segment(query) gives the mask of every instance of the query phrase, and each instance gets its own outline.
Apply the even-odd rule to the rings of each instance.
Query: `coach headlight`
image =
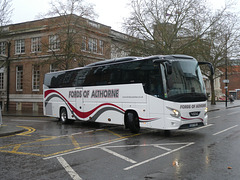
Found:
[[[173,117],[178,118],[182,115],[181,114],[178,110],[168,107],[167,108],[173,113],[169,114]]]
[[[208,108],[206,106],[204,115],[206,116],[208,111]]]

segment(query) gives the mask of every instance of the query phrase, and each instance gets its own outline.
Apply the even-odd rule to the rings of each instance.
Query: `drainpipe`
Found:
[[[9,97],[10,83],[10,59],[9,61],[10,56],[10,52],[11,42],[8,42],[7,45],[7,50],[8,52],[6,60],[7,68],[7,95],[6,108],[7,113],[9,110]]]

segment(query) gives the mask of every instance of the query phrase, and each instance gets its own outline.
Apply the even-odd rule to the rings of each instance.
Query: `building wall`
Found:
[[[65,53],[61,51],[61,47],[59,51],[53,52],[49,50],[49,35],[53,35],[62,30],[52,24],[62,22],[62,17],[58,17],[54,18],[51,18],[11,25],[4,28],[6,31],[6,35],[0,38],[0,42],[4,42],[11,43],[10,48],[10,55],[9,59],[10,63],[10,70],[9,83],[10,87],[9,92],[9,111],[42,112],[42,98],[44,74],[50,71],[52,57],[52,53],[59,54]],[[100,48],[100,40],[104,42],[104,51],[101,53],[97,52],[93,52],[88,49],[81,49],[79,53],[79,59],[69,64],[69,68],[79,67],[80,63],[79,62],[80,57],[83,61],[82,65],[98,61],[111,58],[111,44],[112,42],[111,27],[103,25],[99,23],[75,16],[74,18],[79,18],[79,31],[81,32],[77,37],[80,45],[84,36],[88,42],[90,38],[97,39],[97,48]],[[33,90],[32,86],[33,68],[37,63],[40,68],[40,83],[39,90]],[[17,66],[23,66],[23,88],[20,92],[16,90],[16,70]],[[35,37],[41,37],[42,50],[39,52],[31,52],[31,39]],[[25,43],[25,49],[24,53],[16,54],[15,49],[15,40],[23,39]],[[6,107],[6,96],[1,96],[0,100]]]
[[[240,91],[239,93],[240,87],[240,66],[238,65],[231,67],[228,68],[228,77],[229,81],[228,88],[228,93],[232,92],[231,93],[231,95],[234,91],[235,92],[236,96],[234,95],[236,99],[240,99]],[[225,88],[224,90],[225,84],[224,82],[223,84],[223,80],[225,79],[225,74],[223,74],[223,76],[221,78],[221,85],[222,93],[225,94]]]

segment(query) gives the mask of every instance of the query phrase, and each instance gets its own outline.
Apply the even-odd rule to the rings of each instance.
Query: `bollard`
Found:
[[[1,106],[0,108],[0,128],[2,124],[2,115]]]

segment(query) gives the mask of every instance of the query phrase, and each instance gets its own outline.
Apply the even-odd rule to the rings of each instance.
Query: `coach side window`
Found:
[[[102,67],[94,67],[90,69],[89,70],[89,71],[87,75],[86,76],[85,80],[83,84],[85,86],[93,86],[97,84],[98,81],[99,83],[100,78],[100,74],[99,74],[101,70]]]
[[[112,71],[111,70],[111,66],[109,65],[105,65],[107,66],[103,66],[102,69],[101,73],[100,74],[101,76],[100,80],[99,85],[111,85],[112,83],[111,79],[111,75]]]
[[[91,69],[79,69],[81,70],[77,70],[77,72],[74,82],[75,86],[83,86],[84,83],[88,73],[90,70]]]
[[[48,84],[50,88],[57,88],[61,87],[61,84],[64,77],[64,72],[56,72],[58,73],[50,74],[49,73],[49,78],[47,78],[48,76],[45,77],[46,80],[44,81],[51,81],[46,84]]]
[[[75,86],[74,82],[75,80],[76,74],[77,76],[77,72],[76,70],[74,71],[66,71],[64,74],[64,76],[61,87],[71,87]]]
[[[111,84],[115,85],[116,84],[123,84],[122,79],[123,70],[121,68],[121,64],[117,64],[110,66],[109,71],[110,72],[109,75],[110,80]]]

